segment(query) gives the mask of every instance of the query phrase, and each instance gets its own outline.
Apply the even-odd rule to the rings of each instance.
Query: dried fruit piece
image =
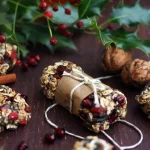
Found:
[[[16,112],[11,112],[8,116],[10,120],[12,120],[13,121],[18,119],[18,113]]]

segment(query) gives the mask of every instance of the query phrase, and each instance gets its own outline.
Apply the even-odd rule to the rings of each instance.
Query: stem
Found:
[[[51,39],[53,37],[51,28],[48,17],[47,19],[47,23],[50,35]]]
[[[84,16],[88,9],[92,0],[89,0],[87,3],[87,4],[84,10],[81,15],[73,24],[74,25],[75,24]]]

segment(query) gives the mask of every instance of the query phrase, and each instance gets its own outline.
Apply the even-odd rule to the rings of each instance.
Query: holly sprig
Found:
[[[106,4],[110,2],[110,0],[93,1],[91,0],[35,0],[17,0],[3,0],[0,4],[0,32],[6,36],[7,42],[17,44],[18,48],[18,57],[22,56],[25,57],[28,53],[30,48],[22,46],[22,43],[27,42],[31,43],[34,47],[38,42],[46,46],[52,52],[59,48],[67,47],[76,51],[76,47],[72,40],[72,36],[75,32],[82,31],[88,31],[93,33],[98,36],[98,37],[105,47],[109,47],[113,42],[116,46],[125,50],[129,50],[135,48],[137,48],[148,54],[150,53],[150,40],[142,40],[137,36],[138,27],[141,23],[146,25],[150,23],[150,9],[145,8],[141,6],[140,1],[131,6],[126,6],[123,2],[118,4],[118,6],[112,10],[110,17],[104,22],[100,24],[97,23],[97,19],[101,18],[101,13],[105,8]],[[120,28],[117,29],[107,28],[112,23],[120,24]],[[128,32],[123,26],[131,27],[132,26],[137,26],[136,30]]]

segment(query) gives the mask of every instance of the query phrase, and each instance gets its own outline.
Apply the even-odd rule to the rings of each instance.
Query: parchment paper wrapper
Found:
[[[61,80],[59,81],[55,94],[55,99],[56,103],[60,104],[63,107],[68,110],[70,110],[70,94],[73,88],[79,84],[81,83],[81,82],[77,80],[67,76],[63,76]],[[81,86],[76,89],[73,94],[72,101],[72,114],[77,115],[79,115],[79,111],[81,107],[81,103],[85,97],[86,97],[92,93],[93,93],[93,89],[91,85],[85,85],[85,84]],[[88,75],[84,73],[83,74],[91,79],[94,79]],[[72,72],[71,73],[72,75],[80,77],[78,75]],[[106,88],[110,88],[109,87],[103,84]]]

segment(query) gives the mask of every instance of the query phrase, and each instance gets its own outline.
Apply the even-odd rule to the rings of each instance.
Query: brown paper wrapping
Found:
[[[66,109],[70,111],[70,94],[73,88],[79,84],[80,82],[81,84],[81,82],[68,76],[63,76],[61,80],[59,81],[55,94],[55,99],[56,103],[57,103]],[[86,97],[92,93],[93,93],[93,89],[91,85],[85,85],[85,84],[81,86],[76,89],[73,94],[72,101],[72,114],[77,115],[79,114],[79,111],[82,100]],[[84,73],[83,74],[87,76],[91,79],[93,79],[93,78]],[[76,73],[70,73],[76,76],[79,76],[75,74]],[[105,86],[107,87],[106,84]]]

